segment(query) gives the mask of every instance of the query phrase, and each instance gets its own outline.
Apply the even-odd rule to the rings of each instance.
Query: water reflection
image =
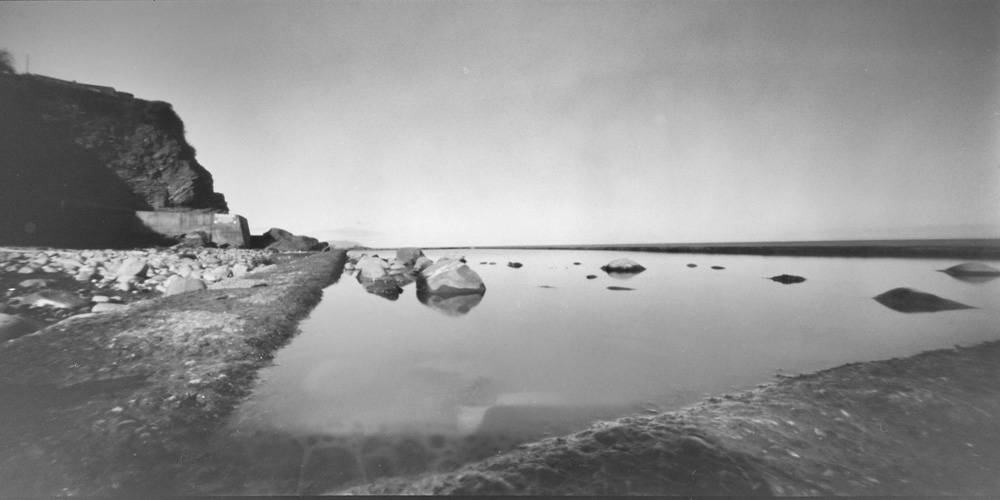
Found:
[[[417,297],[420,302],[426,306],[446,316],[457,317],[463,316],[467,314],[482,301],[486,292],[480,293],[447,296],[435,295],[421,290],[417,290]]]
[[[615,279],[622,280],[628,280],[633,278],[637,275],[643,271],[630,272],[612,271],[607,271],[608,276]]]
[[[403,287],[414,282],[413,277],[403,274],[397,274],[382,276],[374,279],[362,277],[361,273],[358,273],[357,280],[365,289],[367,293],[373,294],[388,299],[386,300],[395,301],[403,291]]]

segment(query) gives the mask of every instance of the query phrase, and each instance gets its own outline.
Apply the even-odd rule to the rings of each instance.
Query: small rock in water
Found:
[[[769,278],[770,280],[784,284],[792,284],[801,283],[807,280],[804,277],[785,274],[780,275]]]
[[[632,260],[622,258],[624,259],[616,259],[601,267],[605,272],[613,272],[636,273],[644,271],[646,269],[641,265]]]
[[[697,265],[693,263],[690,263],[686,265],[688,266],[686,267],[693,268],[697,267]]]
[[[518,262],[509,262],[508,265],[508,267],[515,268],[520,268],[524,265]]]
[[[711,266],[711,269],[718,270],[724,270],[725,268],[726,267],[718,266]]]
[[[610,286],[606,288],[609,290],[618,291],[631,291],[635,289],[631,288],[618,286]]]
[[[585,276],[588,279],[595,279],[598,277],[595,275],[591,275],[593,274]]]

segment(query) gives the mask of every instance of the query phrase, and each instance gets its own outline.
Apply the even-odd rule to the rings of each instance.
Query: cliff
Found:
[[[212,175],[196,161],[194,148],[185,141],[183,123],[168,103],[142,100],[109,87],[79,84],[37,75],[4,75],[0,75],[0,205],[0,244],[85,246],[90,245],[125,246],[135,242],[121,240],[121,235],[134,233],[135,225],[142,225],[130,215],[137,210],[197,211],[223,213],[229,212],[224,196],[214,191]]]

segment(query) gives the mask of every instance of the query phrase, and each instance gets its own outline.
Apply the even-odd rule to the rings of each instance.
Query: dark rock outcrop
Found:
[[[967,305],[931,294],[904,287],[891,290],[874,297],[876,301],[889,308],[903,313],[932,312],[966,309],[975,309],[975,307]]]
[[[299,235],[295,235],[285,230],[277,228],[272,228],[262,236],[258,237],[251,237],[252,242],[251,245],[255,248],[263,248],[275,250],[279,252],[295,252],[324,251],[329,249],[329,244],[308,236]]]
[[[804,277],[785,274],[780,275],[768,278],[773,281],[784,284],[792,284],[801,283],[807,280]]]
[[[143,244],[156,235],[139,236],[143,226],[131,215],[138,210],[194,210],[225,213],[229,210],[223,195],[214,191],[212,175],[195,160],[195,151],[184,139],[184,125],[168,103],[137,99],[108,87],[89,86],[41,76],[0,74],[0,197],[6,207],[0,217],[0,243],[24,245],[127,246],[134,242],[122,240],[125,234]]]
[[[1000,270],[988,265],[980,263],[964,263],[940,271],[949,275],[958,280],[971,283],[981,283],[991,281],[1000,277]]]
[[[944,270],[942,272],[952,275],[1000,275],[1000,269],[997,269],[985,264],[979,263],[963,263]]]

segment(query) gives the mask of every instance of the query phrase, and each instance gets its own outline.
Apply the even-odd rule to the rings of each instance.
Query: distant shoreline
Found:
[[[663,243],[567,245],[523,245],[422,247],[426,249],[519,249],[542,250],[587,250],[711,254],[775,256],[914,258],[1000,260],[1000,239],[926,239],[922,240],[868,240],[834,241],[758,242],[720,243]]]

